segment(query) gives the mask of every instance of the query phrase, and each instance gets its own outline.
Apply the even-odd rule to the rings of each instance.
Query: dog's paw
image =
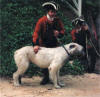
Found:
[[[63,87],[66,85],[63,83],[59,83],[60,86]]]
[[[55,86],[56,89],[60,89],[62,87],[58,85]]]
[[[22,85],[18,83],[14,83],[14,86],[18,87]]]

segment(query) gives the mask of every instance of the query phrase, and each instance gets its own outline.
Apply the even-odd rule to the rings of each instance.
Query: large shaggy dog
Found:
[[[60,83],[59,78],[59,72],[60,68],[64,65],[65,61],[69,59],[70,55],[83,54],[83,47],[78,44],[74,43],[70,43],[66,45],[65,46],[66,50],[67,48],[68,54],[62,46],[61,47],[51,48],[40,47],[40,49],[36,55],[33,50],[33,46],[27,46],[17,50],[16,52],[15,50],[14,56],[15,62],[18,68],[16,72],[13,74],[14,84],[15,86],[19,86],[20,85],[19,82],[19,77],[24,74],[27,69],[28,69],[29,65],[30,61],[31,62],[37,65],[38,67],[43,68],[48,68],[49,72],[49,76],[54,85],[55,88],[59,88],[65,84]]]

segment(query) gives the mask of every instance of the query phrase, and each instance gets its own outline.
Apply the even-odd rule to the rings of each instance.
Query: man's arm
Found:
[[[90,33],[88,25],[87,24],[83,26],[84,29],[86,33],[88,39],[90,39],[91,36]]]
[[[35,29],[32,36],[33,40],[33,45],[39,45],[39,36],[41,28],[42,23],[41,22],[40,20],[39,20],[36,25]]]
[[[73,41],[75,42],[76,39],[75,34],[76,30],[74,28],[71,32],[72,40]]]
[[[64,35],[65,31],[64,26],[61,20],[59,18],[58,21],[59,29],[58,27],[59,31],[59,32],[57,37],[60,38],[62,38]]]
[[[33,39],[34,52],[37,53],[40,48],[39,45],[39,36],[41,28],[41,21],[39,20],[36,25],[35,30],[33,33],[32,37]]]

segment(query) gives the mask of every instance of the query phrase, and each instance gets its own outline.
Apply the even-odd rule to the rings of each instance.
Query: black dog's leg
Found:
[[[48,69],[43,69],[42,72],[44,77],[42,81],[39,83],[42,85],[44,85],[50,82],[49,77],[49,73]]]

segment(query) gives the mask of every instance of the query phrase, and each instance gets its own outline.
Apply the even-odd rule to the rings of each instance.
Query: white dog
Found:
[[[65,47],[68,52],[68,54],[62,46],[61,47],[51,48],[40,47],[40,49],[36,55],[33,50],[33,46],[27,46],[17,50],[16,52],[15,50],[14,56],[15,62],[18,68],[16,72],[13,74],[14,84],[15,86],[19,86],[20,85],[19,82],[19,76],[23,75],[28,68],[29,67],[29,63],[31,62],[37,65],[38,67],[43,68],[48,68],[49,72],[49,76],[54,85],[55,88],[59,88],[64,85],[60,83],[59,78],[59,72],[60,68],[64,65],[65,61],[69,59],[70,55],[81,54],[83,53],[83,47],[81,45],[74,43],[70,43],[66,45],[65,46]]]

